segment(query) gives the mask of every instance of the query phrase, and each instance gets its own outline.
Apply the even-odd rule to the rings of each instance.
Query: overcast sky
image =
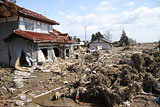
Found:
[[[111,31],[110,32],[113,36],[112,40],[115,41],[115,40],[119,40],[123,27],[126,32],[127,36],[137,41],[138,42],[151,42],[155,41],[160,40],[160,0],[17,0],[18,5],[34,11],[44,15],[60,23],[60,25],[52,26],[56,29],[60,31],[65,33],[67,32],[72,36],[76,36],[84,40],[85,36],[85,25],[86,27],[87,35],[87,39],[90,40],[91,36],[91,34],[95,33],[99,31],[104,35],[107,31]]]

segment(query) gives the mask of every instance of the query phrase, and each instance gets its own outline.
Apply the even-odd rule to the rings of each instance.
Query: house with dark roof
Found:
[[[62,33],[52,28],[54,24],[55,25],[59,25],[59,23],[33,11],[26,9],[16,5],[18,9],[18,11],[17,9],[18,17],[0,17],[0,65],[7,66],[11,66],[15,67],[16,61],[19,61],[21,65],[27,64],[31,66],[33,62],[44,62],[45,60],[52,61],[56,58],[54,57],[59,57],[64,58],[69,57],[70,51],[71,46],[76,42],[70,37],[68,33]],[[3,3],[2,1],[0,4],[2,5]]]
[[[112,45],[112,41],[108,40],[104,38],[96,38],[95,40],[91,41],[88,45],[88,46],[90,49],[94,49],[101,48],[102,50],[106,50],[110,49]]]

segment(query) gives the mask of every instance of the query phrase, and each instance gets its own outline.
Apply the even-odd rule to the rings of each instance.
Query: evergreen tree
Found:
[[[103,38],[103,35],[99,32],[98,32],[94,35],[96,35],[96,38]]]
[[[95,34],[90,35],[92,36],[91,41],[92,41],[98,38],[104,38],[104,36],[99,32],[98,32]]]
[[[96,38],[95,34],[92,34],[91,37],[91,41],[95,40],[95,36]]]
[[[119,41],[119,45],[121,46],[125,46],[129,45],[129,40],[123,28],[122,33],[122,35]]]
[[[76,38],[78,39],[76,40],[78,43],[81,42],[80,38]]]

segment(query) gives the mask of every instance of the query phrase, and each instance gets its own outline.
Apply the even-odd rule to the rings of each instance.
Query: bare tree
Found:
[[[111,40],[112,38],[112,33],[111,35],[110,31],[108,31],[104,34],[104,38],[108,40]]]

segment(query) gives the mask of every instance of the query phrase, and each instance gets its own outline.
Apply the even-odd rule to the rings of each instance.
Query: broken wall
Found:
[[[9,66],[9,58],[8,47],[8,43],[4,42],[3,40],[10,35],[13,31],[13,30],[18,28],[18,21],[12,21],[10,22],[6,22],[0,23],[0,66]]]
[[[36,47],[32,42],[25,40],[21,38],[14,38],[13,40],[9,42],[9,52],[11,57],[10,62],[10,66],[13,67],[15,66],[15,63],[17,59],[21,57],[22,50],[24,53],[30,53],[32,56],[32,52],[34,52],[35,51],[33,47]]]
[[[53,48],[49,48],[48,51],[48,60],[50,61],[54,60],[56,56],[55,55],[54,49]]]

